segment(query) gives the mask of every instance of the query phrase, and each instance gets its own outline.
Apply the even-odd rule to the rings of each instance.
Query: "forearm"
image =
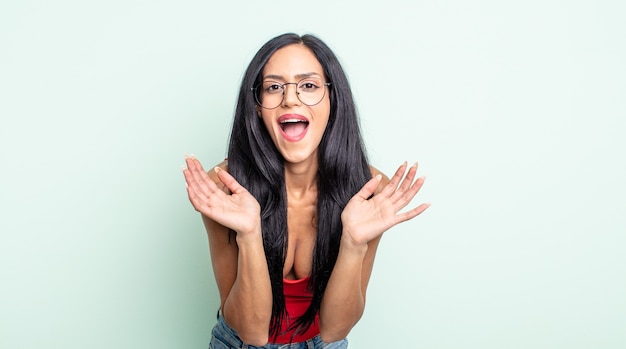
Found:
[[[365,296],[363,292],[363,283],[362,276],[363,262],[368,249],[367,245],[357,245],[345,237],[345,233],[341,243],[337,260],[328,282],[320,308],[320,330],[323,341],[330,342],[345,338],[352,328],[362,316],[365,305]]]
[[[223,309],[225,320],[236,330],[243,341],[248,344],[261,345],[267,343],[269,325],[272,313],[272,292],[268,268],[264,251],[260,228],[257,232],[243,236],[237,235],[237,243],[239,247],[237,277],[225,301]]]

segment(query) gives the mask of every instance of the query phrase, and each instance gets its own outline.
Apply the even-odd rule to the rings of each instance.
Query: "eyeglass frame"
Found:
[[[283,91],[282,94],[282,98],[280,102],[276,106],[271,108],[265,107],[259,101],[259,97],[257,94],[257,88],[263,84],[263,81],[259,83],[255,86],[250,88],[253,93],[255,101],[261,108],[268,109],[275,109],[279,107],[283,102],[285,97],[286,91],[286,85],[294,84],[296,87],[296,95],[299,101],[305,105],[310,106],[314,106],[320,103],[324,98],[325,93],[326,95],[326,90],[324,90],[324,94],[319,101],[313,104],[308,104],[300,99],[300,93],[298,90],[298,84],[302,81],[308,79],[308,76],[296,82],[286,82],[281,85],[278,81],[274,81],[280,85]],[[325,87],[329,87],[332,83],[328,82],[324,82],[323,85]]]

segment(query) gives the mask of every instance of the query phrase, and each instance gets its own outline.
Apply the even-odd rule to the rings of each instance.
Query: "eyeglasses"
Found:
[[[308,106],[314,106],[321,102],[325,95],[326,91],[326,87],[331,85],[331,83],[325,82],[321,79],[317,77],[308,77],[296,82],[290,82],[282,83],[271,80],[264,81],[251,89],[254,93],[256,102],[262,107],[266,109],[273,109],[278,107],[283,102],[287,85],[296,85],[296,94],[298,99],[304,104]]]

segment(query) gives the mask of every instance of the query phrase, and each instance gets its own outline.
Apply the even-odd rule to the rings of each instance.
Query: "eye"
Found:
[[[312,92],[319,88],[321,86],[321,82],[316,80],[303,80],[305,81],[301,81],[298,85],[299,90],[305,92]]]
[[[268,81],[263,83],[263,91],[266,93],[271,94],[275,94],[282,93],[283,89],[283,85],[277,82]]]

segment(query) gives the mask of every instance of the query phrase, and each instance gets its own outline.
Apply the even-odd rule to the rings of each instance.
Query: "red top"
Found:
[[[294,334],[295,330],[287,331],[287,330],[297,317],[303,315],[308,308],[312,300],[312,294],[307,288],[310,277],[296,280],[283,279],[283,285],[287,313],[289,314],[289,321],[282,321],[281,334],[278,335],[275,340],[272,338],[276,344],[282,344],[305,341],[314,337],[320,333],[319,326],[319,317],[317,314],[315,320],[304,334]]]

